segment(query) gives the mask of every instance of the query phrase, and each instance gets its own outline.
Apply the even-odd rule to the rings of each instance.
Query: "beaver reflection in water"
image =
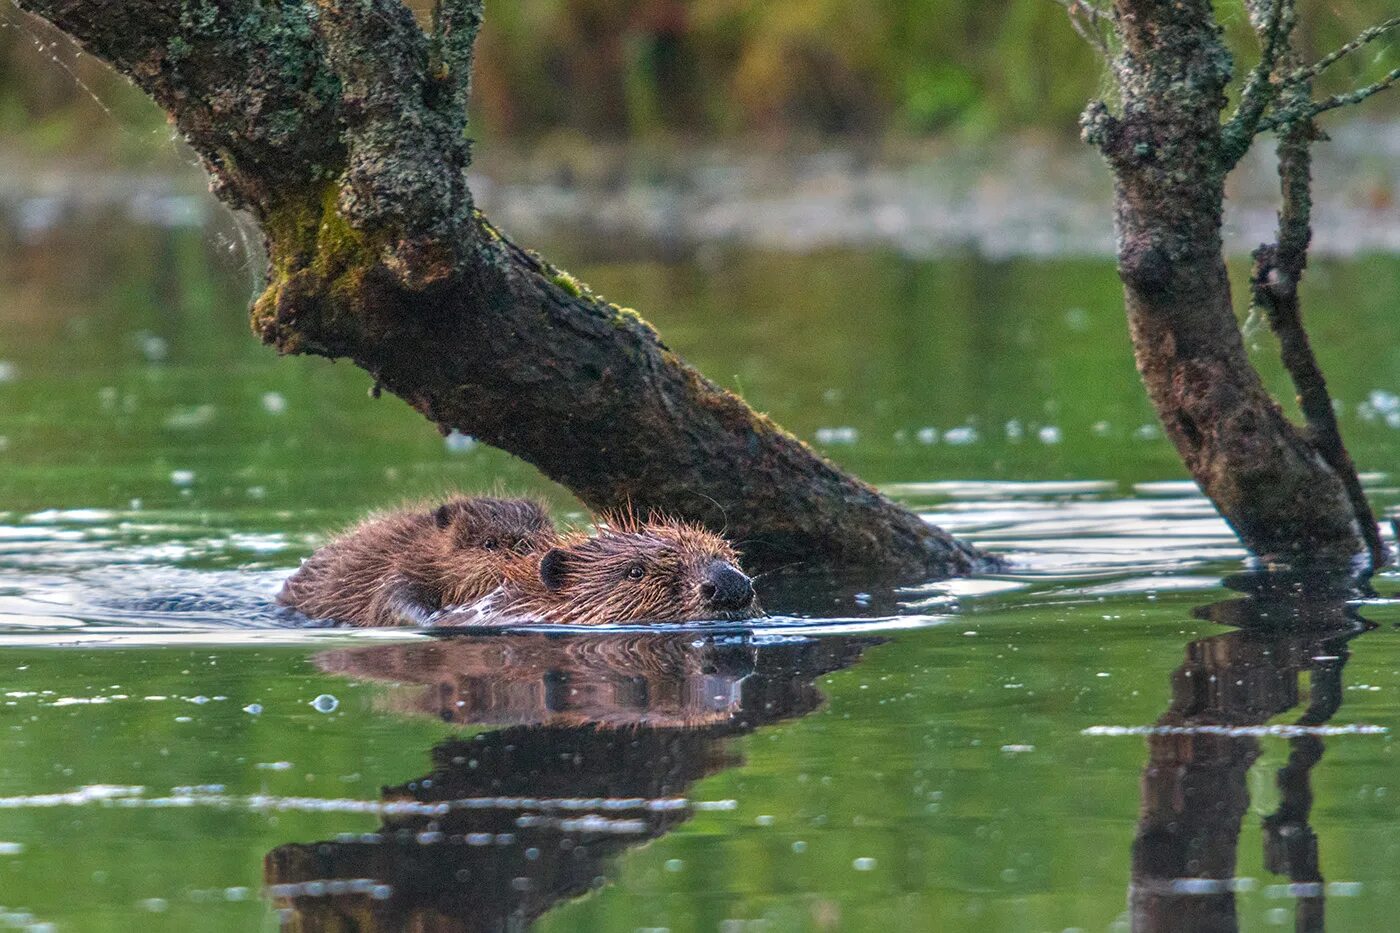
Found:
[[[576,625],[746,619],[762,616],[750,578],[739,569],[737,553],[725,539],[697,526],[666,518],[640,519],[625,514],[600,521],[595,536],[567,535],[553,548],[521,565],[519,569],[534,568],[534,573],[509,572],[501,588],[460,620],[460,624],[525,620]],[[438,624],[455,624],[449,616]]]
[[[285,584],[276,600],[314,619],[327,619],[353,626],[424,625],[442,608],[476,601],[498,588],[516,566],[525,564],[560,540],[555,527],[540,505],[529,500],[480,497],[452,499],[434,509],[405,509],[369,518],[314,553]]]

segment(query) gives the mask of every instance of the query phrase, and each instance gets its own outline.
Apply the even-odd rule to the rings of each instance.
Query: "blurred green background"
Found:
[[[479,46],[475,88],[475,134],[484,140],[538,143],[542,137],[601,140],[759,137],[775,144],[836,136],[870,145],[891,138],[948,133],[980,135],[1030,127],[1070,136],[1086,99],[1103,91],[1103,69],[1096,53],[1072,31],[1063,8],[1052,0],[971,3],[949,0],[490,0]],[[80,54],[70,41],[5,5],[0,20],[0,139],[40,153],[87,157],[97,150],[136,161],[169,154],[164,117],[132,87]],[[1393,0],[1302,0],[1299,33],[1304,58],[1315,59],[1396,10]],[[1394,65],[1395,51],[1381,42],[1332,69],[1322,91],[1349,87]],[[1217,3],[1234,47],[1250,58],[1255,43],[1238,0]],[[425,17],[430,0],[411,0]],[[1394,113],[1394,101],[1374,105]]]

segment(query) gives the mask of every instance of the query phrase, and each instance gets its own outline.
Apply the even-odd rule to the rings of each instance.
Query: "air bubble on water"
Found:
[[[189,723],[193,721],[192,717],[186,716],[179,716],[174,718],[177,723]]]
[[[1014,442],[1019,442],[1024,436],[1024,427],[1019,419],[1012,419],[1005,424],[1005,435],[1008,440]]]
[[[22,854],[24,847],[22,844],[14,842],[0,842],[0,855],[5,855],[10,856]]]
[[[290,770],[293,766],[291,762],[287,761],[279,761],[275,762],[262,762],[255,764],[255,768],[259,770],[280,771]]]
[[[955,446],[963,446],[978,442],[979,435],[975,427],[968,425],[950,429],[945,432],[943,438],[946,443]]]
[[[173,485],[180,488],[188,488],[195,482],[195,475],[194,471],[186,469],[177,469],[170,472],[170,480]]]
[[[261,704],[254,703],[243,707],[243,711],[251,715],[260,715],[263,711]]]
[[[13,362],[6,360],[0,360],[0,383],[8,383],[16,381],[19,373],[18,368]]]
[[[193,430],[207,426],[213,421],[218,411],[214,405],[205,403],[201,405],[177,408],[164,418],[163,424],[166,429],[173,430]]]
[[[339,701],[335,696],[328,694],[320,694],[309,704],[317,711],[324,714],[328,714],[337,710],[339,706]]]
[[[154,913],[163,913],[168,907],[168,902],[162,898],[149,898],[140,902],[139,906],[146,911]]]
[[[452,453],[464,453],[469,452],[475,448],[478,442],[475,437],[453,430],[444,439],[444,443],[447,450]]]
[[[1100,438],[1107,437],[1111,431],[1111,426],[1109,422],[1105,421],[1097,421],[1091,427],[1091,433]]]
[[[921,444],[932,445],[939,443],[940,433],[936,428],[930,427],[925,427],[918,430],[916,434],[916,438]]]
[[[164,361],[168,357],[169,351],[168,341],[157,335],[142,332],[136,335],[137,344],[142,354],[148,362],[155,363]]]
[[[682,871],[684,867],[684,861],[680,859],[675,858],[665,861],[665,870],[673,873]]]
[[[772,826],[776,819],[771,815],[764,814],[756,817],[755,821],[756,825],[765,827]]]
[[[818,428],[815,433],[815,438],[818,443],[826,445],[846,445],[853,444],[858,440],[859,434],[856,428],[848,426],[828,427]]]
[[[287,408],[287,403],[285,397],[278,392],[270,391],[264,393],[261,397],[261,403],[262,407],[267,413],[276,415],[284,413]]]
[[[853,860],[853,868],[858,871],[870,871],[875,869],[877,865],[876,859],[869,857],[860,857]]]
[[[1062,433],[1060,428],[1056,426],[1044,426],[1038,430],[1038,438],[1042,444],[1051,445],[1060,443],[1062,439]]]
[[[1161,435],[1160,428],[1154,424],[1143,424],[1134,431],[1134,437],[1139,440],[1148,441],[1158,439]]]
[[[796,854],[803,854],[807,849],[807,842],[800,840],[792,842],[791,849]]]

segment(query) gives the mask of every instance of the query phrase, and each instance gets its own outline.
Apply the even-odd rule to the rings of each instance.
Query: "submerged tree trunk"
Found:
[[[533,463],[593,507],[664,511],[725,529],[757,569],[790,564],[861,567],[910,577],[971,572],[987,559],[828,463],[787,432],[685,364],[634,311],[604,302],[571,276],[507,240],[474,208],[464,175],[471,158],[464,119],[481,0],[447,0],[427,35],[399,0],[129,0],[18,0],[21,7],[52,22],[135,81],[165,109],[204,161],[217,195],[256,218],[265,233],[270,281],[252,310],[254,332],[280,351],[349,358],[443,429],[460,429]]]
[[[1114,25],[1121,50],[1113,66],[1121,98],[1121,115],[1113,116],[1102,102],[1092,104],[1084,116],[1085,137],[1100,148],[1114,172],[1119,264],[1138,369],[1166,432],[1197,483],[1251,551],[1266,562],[1348,567],[1360,560],[1377,567],[1385,559],[1373,519],[1332,420],[1330,434],[1300,431],[1283,414],[1248,359],[1234,311],[1220,237],[1224,179],[1259,129],[1270,95],[1271,70],[1288,38],[1292,15],[1289,0],[1268,3],[1262,28],[1266,65],[1251,75],[1235,118],[1221,122],[1232,65],[1209,0],[1114,0]],[[1331,407],[1304,335],[1297,345],[1302,325],[1281,334],[1296,379],[1301,371],[1294,363],[1310,362],[1315,377],[1300,384],[1305,410],[1316,413],[1320,398]]]

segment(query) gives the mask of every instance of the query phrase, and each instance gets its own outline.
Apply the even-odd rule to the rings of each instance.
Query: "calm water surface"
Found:
[[[344,364],[276,358],[250,338],[242,311],[252,280],[233,231],[121,223],[4,228],[0,243],[0,930],[503,930],[865,930],[1390,929],[1399,912],[1400,798],[1394,752],[1400,717],[1400,577],[1380,577],[1375,600],[1293,599],[1242,573],[1241,553],[1160,440],[1132,369],[1112,268],[1098,260],[990,263],[971,257],[920,263],[876,252],[805,256],[707,252],[661,260],[563,242],[553,252],[603,293],[647,312],[675,348],[815,444],[943,525],[1011,556],[1014,570],[994,578],[889,590],[863,580],[765,580],[764,602],[787,613],[756,629],[418,635],[297,630],[274,626],[268,597],[327,531],[373,507],[456,488],[533,491],[577,521],[578,503],[525,466],[460,436],[442,440],[397,400],[368,398],[369,377]],[[1310,313],[1354,449],[1379,503],[1397,501],[1390,461],[1400,438],[1400,345],[1391,339],[1400,260],[1374,257],[1320,265],[1310,279]],[[1269,377],[1280,385],[1265,335],[1253,334]]]

